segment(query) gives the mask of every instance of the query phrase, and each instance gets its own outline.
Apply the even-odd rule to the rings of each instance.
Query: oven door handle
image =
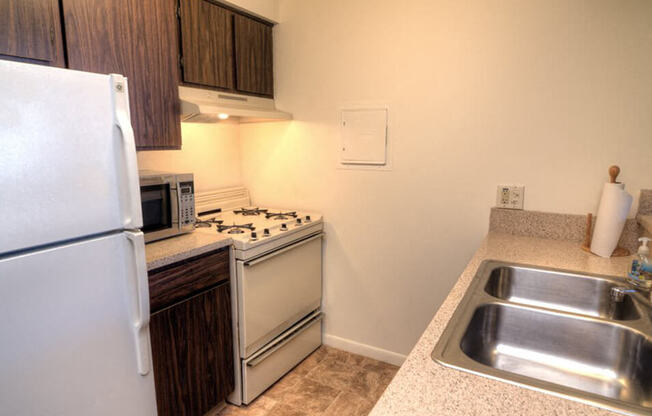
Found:
[[[319,239],[323,237],[323,232],[318,234],[300,241],[294,244],[285,247],[266,255],[261,256],[248,261],[244,262],[244,266],[254,266],[254,265],[267,260],[288,251],[308,243],[314,240]]]
[[[323,315],[320,312],[317,316],[311,319],[307,322],[295,332],[285,339],[259,356],[248,362],[245,364],[249,367],[254,367],[258,365],[281,348],[294,339],[310,327],[315,323],[320,321],[323,319]]]

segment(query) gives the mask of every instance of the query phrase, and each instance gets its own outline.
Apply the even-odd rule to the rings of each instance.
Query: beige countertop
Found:
[[[185,234],[146,244],[145,248],[146,254],[147,269],[151,270],[221,248],[232,244],[232,240],[228,235],[216,233],[211,234],[196,232]]]
[[[433,349],[481,263],[484,259],[492,259],[559,268],[591,273],[624,276],[633,257],[604,259],[582,251],[577,243],[573,242],[494,233],[490,233],[469,263],[457,282],[391,383],[372,411],[371,416],[393,415],[600,415],[609,415],[614,413],[592,406],[502,382],[444,367],[434,362],[430,356]]]

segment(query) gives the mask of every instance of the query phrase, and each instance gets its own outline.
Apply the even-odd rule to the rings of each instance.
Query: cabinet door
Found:
[[[175,0],[62,0],[68,57],[68,66],[72,69],[102,73],[118,73],[128,77],[131,119],[135,133],[136,143],[139,149],[178,149],[181,145],[181,133],[178,90],[179,69],[178,64],[178,51],[176,33]]]
[[[180,7],[181,45],[183,59],[182,68],[183,82],[228,89],[233,89],[233,35],[232,16],[231,12],[206,0],[182,0]]]
[[[271,26],[241,15],[234,15],[235,35],[236,80],[236,87],[238,91],[273,97],[273,63],[272,30]]]
[[[152,315],[150,323],[150,327],[158,412],[159,416],[172,415],[202,415],[225,399],[234,390],[234,377],[230,293],[230,283],[226,283]]]
[[[59,5],[58,0],[0,0],[0,58],[32,63],[44,64],[54,66],[65,67],[65,62],[61,32]]]

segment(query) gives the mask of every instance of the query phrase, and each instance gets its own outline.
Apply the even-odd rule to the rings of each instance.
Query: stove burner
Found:
[[[252,223],[242,224],[234,224],[232,225],[227,225],[217,224],[217,232],[221,233],[228,230],[227,234],[241,234],[245,232],[244,229],[252,231],[256,230]]]
[[[288,217],[296,218],[297,216],[296,211],[292,211],[294,212],[277,212],[279,213],[267,212],[266,214],[266,218],[268,219],[281,220],[286,220],[290,218]]]
[[[239,214],[245,216],[257,216],[264,213],[266,214],[268,210],[266,209],[260,209],[257,207],[255,208],[242,208],[238,210],[236,210],[232,211],[236,214]]]
[[[218,220],[214,217],[204,220],[202,220],[198,218],[196,218],[195,224],[195,228],[209,228],[214,224],[219,225],[223,223],[223,220]]]

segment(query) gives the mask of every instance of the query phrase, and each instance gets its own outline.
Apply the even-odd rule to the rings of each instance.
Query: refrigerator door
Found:
[[[151,350],[148,327],[149,317],[149,298],[142,232],[118,232],[97,238],[0,259],[0,377],[0,414],[17,416],[48,415],[156,415],[155,389],[151,367]]]
[[[130,121],[126,79],[119,75],[103,75],[0,60],[0,76],[5,81],[0,84],[0,168],[0,227],[4,235],[0,242],[0,254],[115,230],[140,228],[142,224],[137,166],[134,139]]]

